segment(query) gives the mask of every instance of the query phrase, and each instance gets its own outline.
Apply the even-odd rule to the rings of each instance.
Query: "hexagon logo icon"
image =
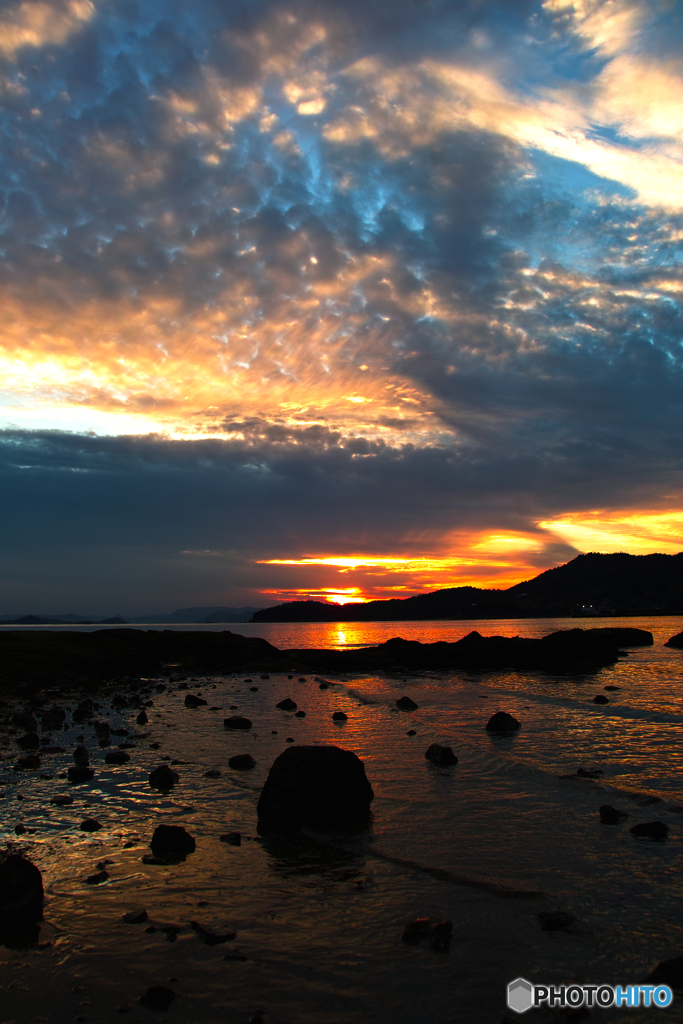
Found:
[[[525,979],[520,977],[509,983],[507,995],[507,1003],[508,1007],[517,1013],[524,1013],[533,1006],[533,986]]]

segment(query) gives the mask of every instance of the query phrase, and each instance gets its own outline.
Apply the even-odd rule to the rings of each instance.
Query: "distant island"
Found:
[[[235,624],[248,622],[251,616],[259,610],[253,606],[245,606],[237,608],[220,606],[197,606],[180,609],[167,613],[155,613],[142,616],[130,616],[126,618],[119,615],[103,619],[68,613],[53,615],[43,615],[27,614],[10,618],[0,619],[0,625],[34,626],[43,625],[95,625],[164,624],[168,625],[207,624]]]
[[[491,619],[577,616],[584,617],[683,614],[683,552],[676,554],[629,555],[625,553],[603,554],[582,554],[564,565],[545,571],[535,578],[504,590],[487,590],[469,586],[445,589],[404,599],[394,599],[339,605],[317,601],[293,601],[255,612],[250,622],[326,622]]]

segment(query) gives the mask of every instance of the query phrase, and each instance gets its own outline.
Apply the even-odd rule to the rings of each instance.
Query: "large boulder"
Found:
[[[153,853],[156,857],[164,859],[183,859],[186,855],[195,851],[196,845],[194,837],[181,826],[159,825],[155,830],[150,845]]]
[[[41,872],[36,866],[19,854],[4,855],[0,860],[0,937],[35,932],[43,918],[44,893]]]
[[[353,753],[334,746],[297,746],[286,749],[277,759],[272,766],[259,798],[257,810],[260,824],[281,828],[299,828],[305,824],[321,827],[342,827],[367,822],[374,793],[366,776],[363,762]]]

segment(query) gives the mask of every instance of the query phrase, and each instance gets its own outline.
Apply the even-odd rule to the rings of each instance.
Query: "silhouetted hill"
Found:
[[[382,621],[537,617],[579,615],[683,614],[683,553],[642,555],[616,554],[581,554],[569,563],[546,571],[535,578],[504,590],[484,590],[473,587],[450,588],[405,599],[395,599],[343,606],[313,601],[290,602],[254,613],[251,622],[336,621]]]

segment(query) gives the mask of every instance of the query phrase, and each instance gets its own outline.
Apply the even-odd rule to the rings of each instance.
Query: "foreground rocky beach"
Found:
[[[33,934],[6,933],[0,951],[3,1021],[131,1021],[233,1022],[478,1021],[496,1023],[505,1017],[506,982],[519,975],[639,980],[683,950],[683,939],[668,913],[657,928],[615,929],[599,899],[585,900],[577,880],[611,861],[630,899],[628,874],[654,870],[662,885],[664,865],[681,858],[676,848],[676,803],[644,794],[611,791],[593,765],[577,765],[569,778],[540,778],[508,760],[532,723],[518,700],[468,711],[460,694],[462,725],[457,736],[422,686],[442,684],[419,675],[309,674],[309,651],[285,652],[298,671],[185,676],[181,665],[166,665],[164,674],[110,679],[84,693],[82,680],[38,687],[16,679],[4,688],[1,817],[4,850],[38,865],[46,895]],[[339,814],[338,800],[327,801],[328,818],[277,814],[287,804],[272,767],[309,748],[338,747],[362,768],[365,809],[359,816]],[[666,839],[640,838],[630,830],[658,818],[667,827]],[[486,730],[487,724],[505,707],[514,712],[512,728]],[[297,789],[324,777],[325,767],[303,765]],[[496,692],[463,674],[460,685],[492,698]],[[580,679],[591,703],[600,673]],[[614,825],[601,824],[605,804],[619,815]],[[263,810],[275,785],[275,819]],[[534,1020],[565,1019],[539,1009]],[[647,1020],[646,1011],[630,1011],[632,1020]],[[674,1004],[666,1019],[681,1019]],[[607,873],[601,893],[615,883]]]

